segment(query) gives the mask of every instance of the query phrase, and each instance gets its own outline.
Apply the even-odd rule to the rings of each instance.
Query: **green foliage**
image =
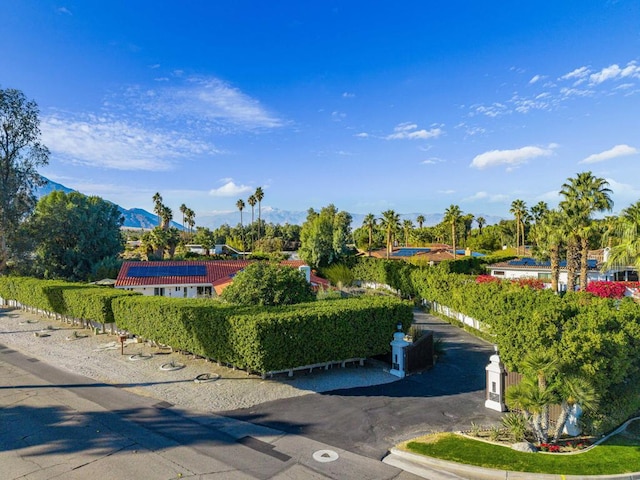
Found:
[[[351,215],[346,212],[339,212],[334,205],[329,205],[317,213],[311,209],[307,218],[301,229],[300,236],[301,245],[299,251],[300,258],[314,268],[326,267],[339,260],[348,253],[347,242],[350,235]]]
[[[187,351],[254,371],[263,372],[280,370],[316,363],[383,354],[389,351],[389,343],[398,321],[408,328],[412,320],[412,307],[408,304],[389,297],[370,297],[319,302],[269,308],[257,307],[239,307],[202,300],[179,300],[160,297],[137,297],[114,300],[113,307],[118,326],[138,335]]]
[[[117,278],[118,275],[123,262],[120,258],[114,257],[106,257],[95,264],[94,264],[90,278],[90,280],[113,279]]]
[[[354,279],[364,282],[373,282],[387,285],[401,292],[403,296],[408,297],[416,296],[416,292],[411,277],[412,272],[418,270],[418,267],[403,261],[382,259],[367,257],[361,257],[357,261],[353,269]]]
[[[527,429],[528,422],[524,415],[520,413],[515,413],[511,412],[506,414],[502,418],[502,423],[504,427],[508,430],[514,442],[519,442],[524,440]]]
[[[116,206],[95,196],[88,197],[77,192],[66,193],[61,191],[53,191],[38,202],[34,214],[28,223],[28,228],[36,242],[34,268],[36,275],[46,278],[56,278],[70,280],[87,280],[96,264],[107,258],[117,256],[123,249],[123,239],[120,233],[122,218]]]
[[[353,284],[354,278],[353,270],[346,265],[341,263],[339,264],[334,264],[322,270],[322,274],[330,281],[332,285],[342,287],[347,287]]]
[[[4,272],[8,262],[19,257],[27,247],[24,237],[18,238],[19,225],[32,210],[35,204],[34,188],[43,182],[36,169],[48,163],[48,149],[40,143],[39,112],[37,105],[34,101],[28,101],[21,91],[9,88],[0,90],[0,238],[0,274]]]
[[[102,324],[115,322],[111,307],[111,303],[114,298],[127,297],[138,294],[115,289],[54,280],[43,280],[26,277],[0,277],[0,297],[15,300],[25,305],[46,311],[80,319],[91,320]]]
[[[286,305],[311,301],[314,297],[310,286],[300,271],[290,267],[267,262],[256,262],[248,266],[236,275],[232,284],[225,288],[222,294],[223,300],[240,305],[258,305],[263,306]]]

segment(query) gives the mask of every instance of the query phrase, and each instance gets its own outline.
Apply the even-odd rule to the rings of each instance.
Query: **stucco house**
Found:
[[[174,261],[124,262],[116,279],[115,288],[137,292],[149,296],[162,296],[176,298],[194,298],[211,297],[220,295],[226,286],[233,282],[233,277],[253,261],[249,260],[217,260],[215,261]],[[281,264],[300,270],[305,276],[308,282],[315,288],[327,288],[330,282],[315,275],[303,261],[289,260]]]
[[[491,276],[506,279],[533,278],[541,280],[550,286],[551,280],[551,265],[549,261],[541,261],[528,257],[524,257],[490,265],[487,267]],[[587,261],[588,265],[587,277],[588,281],[638,281],[638,272],[632,267],[623,266],[602,271],[602,263],[606,258],[608,251],[591,251]],[[560,264],[559,279],[559,291],[566,291],[568,278],[566,264],[566,260],[562,260]]]

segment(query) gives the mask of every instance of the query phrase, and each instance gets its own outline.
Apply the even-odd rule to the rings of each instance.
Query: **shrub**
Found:
[[[606,298],[615,298],[619,299],[625,296],[626,289],[626,285],[622,282],[598,281],[591,281],[587,286],[586,291],[595,295],[599,297]]]

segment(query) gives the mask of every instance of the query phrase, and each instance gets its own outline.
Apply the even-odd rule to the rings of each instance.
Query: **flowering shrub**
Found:
[[[560,445],[555,444],[543,443],[539,446],[540,451],[554,453],[560,452]]]
[[[598,281],[592,281],[587,286],[586,291],[599,297],[608,298],[615,298],[619,299],[624,297],[627,287],[624,282]],[[626,283],[632,283],[631,281]]]
[[[476,283],[480,284],[487,283],[498,283],[502,280],[501,279],[490,275],[478,275],[476,278]]]

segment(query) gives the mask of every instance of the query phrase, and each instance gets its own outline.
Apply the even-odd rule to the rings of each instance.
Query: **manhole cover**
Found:
[[[325,463],[332,462],[338,459],[339,455],[335,451],[329,450],[319,450],[313,453],[313,459],[321,463]]]

